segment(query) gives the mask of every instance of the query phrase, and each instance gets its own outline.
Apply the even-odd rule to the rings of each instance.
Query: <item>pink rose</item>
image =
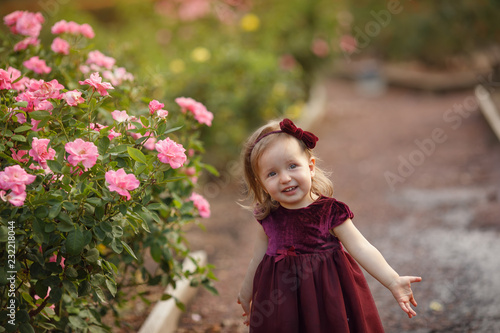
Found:
[[[52,103],[47,100],[42,100],[40,101],[36,101],[34,106],[34,110],[37,111],[38,111],[42,110],[51,112],[52,111],[54,107],[53,107]]]
[[[44,80],[37,80],[31,79],[28,84],[28,90],[33,93],[35,97],[42,99],[50,99],[48,98],[57,99],[61,99],[62,97],[59,91],[65,87],[57,82],[56,78],[46,83]]]
[[[357,40],[351,35],[343,35],[340,39],[339,45],[342,51],[346,52],[350,54],[357,50]]]
[[[19,34],[23,35],[37,38],[40,33],[44,19],[41,13],[34,13],[26,11],[16,11],[4,17],[4,23],[10,28],[11,32],[15,34]]]
[[[210,210],[210,206],[208,202],[204,197],[197,193],[193,192],[189,199],[189,200],[193,201],[194,205],[198,210],[199,213],[201,217],[205,218],[209,218],[211,213]]]
[[[201,108],[197,109],[197,111],[194,115],[195,119],[201,124],[205,124],[208,126],[212,126],[213,114],[209,111],[203,106],[203,108]]]
[[[16,23],[23,14],[24,16],[24,13],[25,12],[17,10],[19,11],[15,11],[9,14],[4,17],[4,24],[10,27],[11,26],[15,25]]]
[[[25,123],[26,122],[26,118],[24,114],[23,113],[19,113],[15,115],[17,119],[17,122],[21,124]]]
[[[40,60],[38,56],[34,56],[28,60],[23,62],[23,64],[27,69],[32,70],[36,73],[39,74],[47,74],[51,72],[51,68],[47,66],[44,60]]]
[[[95,34],[91,26],[90,25],[85,23],[85,24],[80,25],[80,29],[79,29],[81,34],[85,37],[91,39],[95,37]]]
[[[81,97],[81,92],[77,90],[73,90],[65,93],[64,93],[62,98],[66,101],[68,105],[73,106],[77,106],[77,105],[85,102],[85,99]]]
[[[2,69],[0,69],[0,90],[8,90],[12,88],[12,83],[11,74],[6,71]]]
[[[208,126],[212,126],[213,114],[209,111],[206,108],[203,104],[198,102],[191,98],[180,97],[175,99],[176,103],[181,107],[181,110],[184,114],[186,111],[190,111],[193,114],[195,119],[201,124],[205,124]]]
[[[163,119],[167,117],[168,115],[168,111],[160,109],[160,110],[157,111],[157,115],[159,118],[163,118]]]
[[[157,138],[151,137],[147,139],[145,143],[144,141],[144,147],[149,150],[155,150],[155,146]],[[149,133],[146,133],[146,137],[148,134]]]
[[[70,48],[70,44],[65,40],[61,38],[57,37],[52,41],[51,48],[53,52],[61,54],[68,55],[69,53]]]
[[[163,163],[171,164],[169,165],[175,169],[180,167],[184,164],[187,159],[185,152],[186,151],[182,145],[177,143],[169,138],[164,139],[166,140],[161,140],[156,143],[155,147],[159,154],[158,155],[159,160]]]
[[[48,287],[46,296],[43,298],[45,299],[50,296],[51,287]],[[36,300],[41,299],[38,295],[34,295],[34,299]],[[48,307],[54,310],[55,308],[55,304],[53,304]]]
[[[27,49],[29,45],[37,46],[40,45],[40,41],[38,38],[34,37],[28,37],[19,42],[14,45],[14,51],[19,52],[17,51],[21,51]]]
[[[179,97],[175,99],[175,102],[181,107],[181,111],[184,113],[188,110],[192,112],[196,109],[198,102],[191,98],[181,97]]]
[[[163,108],[164,106],[164,104],[157,101],[157,100],[152,100],[149,104],[149,108],[151,116],[152,115],[157,111]]]
[[[93,51],[89,52],[87,61],[85,62],[88,64],[94,64],[100,67],[103,67],[107,69],[111,69],[114,65],[116,61],[114,58],[106,56],[96,49],[95,51]]]
[[[25,163],[29,161],[29,158],[22,158],[29,152],[25,150],[18,150],[17,152],[12,148],[10,148],[10,149],[12,153],[12,158],[17,161],[21,163]]]
[[[67,23],[67,33],[74,35],[78,35],[80,32],[80,25],[77,23],[73,21],[71,21]]]
[[[114,88],[110,83],[106,82],[102,82],[102,78],[100,77],[98,72],[94,72],[96,73],[91,74],[90,78],[85,80],[86,81],[80,81],[78,82],[82,85],[88,85],[92,86],[94,90],[96,90],[103,96],[109,95],[110,94],[106,91],[109,89],[114,89]]]
[[[89,128],[93,130],[98,132],[102,129],[106,128],[107,126],[97,123],[91,123],[89,126]]]
[[[111,114],[114,120],[118,122],[123,122],[129,120],[129,117],[126,111],[125,110],[123,111],[116,110],[112,112],[111,113]]]
[[[66,143],[65,148],[66,152],[69,153],[68,160],[69,163],[74,166],[81,162],[84,167],[85,167],[85,171],[95,165],[98,157],[99,156],[97,147],[94,143],[85,141],[81,139],[76,139],[75,141]]]
[[[14,89],[18,91],[23,91],[26,89],[26,85],[29,81],[29,78],[25,77],[19,79],[21,76],[21,72],[13,67],[9,67],[6,71],[10,74],[11,80],[15,83],[12,83],[12,89]]]
[[[68,32],[68,22],[64,20],[62,20],[57,22],[52,26],[51,31],[52,34],[60,34]]]
[[[130,73],[128,73],[124,67],[116,67],[111,71],[112,70],[107,70],[103,72],[103,77],[109,80],[110,80],[113,85],[118,85],[122,84],[123,81],[130,81],[130,82],[134,81],[134,76]]]
[[[0,190],[0,197],[3,201],[7,201],[13,205],[19,207],[23,205],[26,198],[26,192],[17,193],[13,192],[8,193],[7,195],[6,192],[2,190]]]
[[[0,189],[7,190],[11,190],[13,193],[18,194],[24,193],[26,189],[26,185],[31,184],[36,178],[36,176],[28,174],[22,167],[18,165],[14,165],[5,168],[5,170],[0,172]]]
[[[312,43],[311,46],[311,51],[317,56],[323,58],[327,56],[330,52],[328,42],[321,38],[315,38]]]
[[[111,129],[108,135],[109,140],[113,140],[113,139],[122,135],[121,133],[113,131],[115,130],[113,129]]]
[[[56,262],[57,264],[57,256],[59,256],[55,253],[54,255],[49,258],[49,262]],[[65,258],[63,257],[61,257],[60,267],[61,266],[64,270],[65,266],[64,261],[65,263]]]
[[[133,190],[139,187],[140,183],[136,178],[134,174],[127,174],[123,168],[116,171],[112,170],[108,171],[105,175],[105,179],[108,184],[109,191],[114,191],[121,195],[126,197],[129,201],[131,198],[130,193],[127,191]]]
[[[29,155],[32,157],[34,161],[39,163],[44,170],[48,168],[46,161],[49,160],[54,160],[56,152],[53,148],[48,148],[50,141],[49,139],[39,139],[34,136],[32,143],[32,149],[29,150]]]

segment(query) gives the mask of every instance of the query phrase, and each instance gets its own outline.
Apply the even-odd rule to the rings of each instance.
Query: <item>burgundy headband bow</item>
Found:
[[[251,149],[261,140],[269,135],[279,133],[285,133],[291,135],[299,140],[303,141],[307,148],[312,149],[316,146],[316,142],[319,140],[317,136],[310,132],[302,130],[301,128],[295,126],[295,124],[289,119],[285,118],[279,125],[281,130],[273,131],[265,134],[261,136],[256,140]]]
[[[285,118],[284,120],[280,122],[280,127],[282,132],[286,133],[293,136],[299,140],[303,141],[308,149],[312,149],[316,146],[316,142],[320,139],[311,132],[304,131],[300,128],[296,127],[294,123],[289,119]]]

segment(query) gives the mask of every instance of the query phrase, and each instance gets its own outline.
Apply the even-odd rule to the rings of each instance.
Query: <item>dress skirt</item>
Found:
[[[297,254],[292,249],[275,256],[265,255],[256,271],[253,284],[253,294],[250,321],[250,333],[346,333],[350,332],[363,333],[375,333],[384,332],[374,301],[363,273],[353,258],[341,248],[327,250],[306,254]]]

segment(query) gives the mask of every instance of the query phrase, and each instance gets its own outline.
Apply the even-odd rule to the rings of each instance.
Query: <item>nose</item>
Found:
[[[280,181],[283,185],[284,184],[288,183],[291,179],[290,175],[286,172],[282,172],[282,174],[280,176]]]

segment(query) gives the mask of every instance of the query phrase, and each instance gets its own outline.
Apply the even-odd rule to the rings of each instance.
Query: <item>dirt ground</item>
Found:
[[[336,198],[349,204],[355,215],[353,221],[367,239],[379,249],[388,261],[402,275],[421,275],[424,281],[413,286],[418,305],[416,318],[408,319],[387,290],[374,279],[366,275],[387,333],[474,332],[500,332],[500,278],[499,242],[500,226],[500,143],[478,109],[472,90],[438,94],[390,87],[382,94],[372,97],[360,94],[361,88],[356,82],[332,79],[325,82],[328,94],[326,110],[309,128],[321,139],[315,149],[323,168],[332,172]],[[242,310],[236,303],[236,297],[251,257],[256,224],[250,213],[238,206],[237,199],[241,197],[234,160],[223,170],[221,179],[206,185],[202,192],[211,202],[212,218],[203,221],[206,231],[194,227],[187,233],[193,250],[204,249],[208,254],[210,263],[216,266],[218,297],[201,289],[181,319],[177,333],[200,332],[248,332],[242,321]]]

